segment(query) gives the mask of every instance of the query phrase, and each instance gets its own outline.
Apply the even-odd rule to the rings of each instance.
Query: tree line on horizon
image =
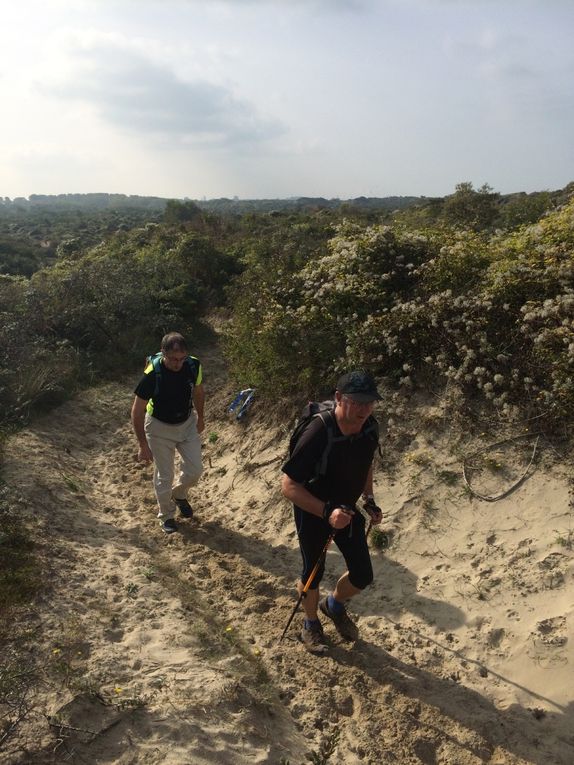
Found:
[[[539,209],[542,200],[559,200],[568,187],[554,191],[516,192],[504,195],[494,191],[487,183],[475,190],[471,182],[458,183],[453,194],[442,197],[432,197],[411,195],[376,197],[334,198],[299,196],[284,198],[259,198],[247,199],[231,198],[191,199],[187,197],[177,200],[155,196],[131,195],[116,193],[68,193],[52,195],[32,194],[28,197],[0,197],[0,219],[16,214],[44,212],[58,213],[72,210],[89,212],[138,210],[153,213],[163,213],[170,202],[175,201],[194,204],[204,211],[225,215],[240,215],[248,213],[270,213],[283,211],[329,209],[333,210],[358,208],[362,210],[387,211],[397,211],[412,207],[427,208],[430,214],[437,214],[446,205],[448,209],[454,196],[460,208],[462,196],[480,195],[483,199],[488,196],[502,208],[508,204],[521,206],[528,198],[530,207],[535,200]]]
[[[288,199],[246,200],[229,199],[195,200],[173,200],[144,196],[100,193],[86,194],[30,195],[29,199],[0,197],[0,272],[29,276],[35,271],[54,262],[64,253],[81,252],[123,230],[129,230],[150,222],[183,222],[203,217],[213,229],[219,218],[236,220],[246,215],[259,214],[278,216],[294,213],[323,213],[346,217],[358,217],[368,223],[389,222],[399,215],[413,226],[442,223],[484,230],[500,227],[506,229],[533,222],[568,198],[570,186],[554,192],[547,191],[501,195],[486,184],[476,190],[469,181],[457,185],[453,194],[440,198],[414,197],[362,197],[346,200],[303,197]]]

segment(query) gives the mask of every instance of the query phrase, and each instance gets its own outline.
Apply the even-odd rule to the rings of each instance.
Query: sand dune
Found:
[[[293,605],[299,558],[290,509],[278,491],[280,471],[293,411],[282,417],[255,404],[243,423],[229,418],[224,411],[233,394],[215,349],[203,353],[209,400],[203,478],[192,497],[195,519],[180,522],[180,533],[167,538],[156,523],[150,469],[135,463],[135,443],[128,420],[132,386],[108,385],[88,391],[9,439],[2,473],[13,506],[34,528],[48,572],[46,592],[13,626],[37,675],[29,710],[0,748],[2,763],[230,763],[387,763],[437,765],[519,764],[570,765],[574,762],[574,714],[572,689],[574,601],[573,534],[569,465],[543,440],[527,478],[513,493],[495,503],[472,497],[460,474],[464,456],[497,439],[495,429],[467,443],[450,428],[448,412],[436,405],[405,408],[384,435],[384,463],[377,466],[376,490],[393,542],[387,553],[374,551],[375,584],[352,603],[362,639],[350,648],[326,625],[332,649],[325,659],[308,655],[297,641],[298,616],[283,643],[277,643]],[[523,438],[474,460],[471,486],[479,493],[495,493],[514,483],[527,465],[533,441]],[[328,554],[326,584],[333,584],[343,561],[334,550]],[[387,403],[383,402],[380,421],[387,422]]]

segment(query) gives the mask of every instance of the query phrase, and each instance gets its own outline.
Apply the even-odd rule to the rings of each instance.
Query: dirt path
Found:
[[[2,474],[21,517],[33,520],[50,577],[44,597],[15,629],[22,637],[37,679],[29,694],[29,712],[0,749],[1,763],[238,764],[249,762],[300,765],[305,762],[349,764],[506,765],[522,763],[569,765],[573,762],[572,704],[547,687],[518,682],[504,661],[518,661],[523,634],[517,627],[497,633],[493,613],[522,597],[516,583],[504,591],[505,577],[521,568],[522,586],[528,587],[530,570],[519,556],[509,567],[510,535],[505,549],[492,543],[489,564],[499,575],[490,602],[476,600],[469,608],[468,578],[481,570],[485,533],[478,516],[462,528],[459,495],[446,485],[432,488],[439,511],[428,520],[428,506],[412,498],[432,491],[422,478],[415,488],[403,477],[387,483],[388,499],[403,511],[395,523],[395,544],[388,555],[374,554],[376,583],[356,604],[362,639],[351,649],[328,629],[333,649],[327,658],[310,657],[295,640],[297,619],[282,645],[277,642],[294,602],[293,585],[300,565],[289,508],[278,493],[279,468],[286,441],[285,433],[257,406],[246,424],[227,419],[225,405],[232,396],[220,358],[212,351],[202,355],[210,387],[204,477],[194,497],[195,519],[180,523],[180,533],[166,538],[156,523],[150,469],[137,465],[129,422],[130,390],[113,384],[92,390],[11,439]],[[553,595],[570,603],[547,629],[552,634],[571,629],[572,557],[561,547],[563,581]],[[538,660],[565,673],[568,640],[540,647]],[[329,553],[327,582],[333,582],[341,565],[338,553]],[[513,608],[519,616],[530,607],[524,599]],[[548,589],[537,588],[532,597],[548,598]],[[557,481],[554,502],[565,501]],[[523,540],[544,532],[531,528]]]

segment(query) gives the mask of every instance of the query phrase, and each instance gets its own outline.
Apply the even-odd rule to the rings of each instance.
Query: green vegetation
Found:
[[[325,382],[334,380],[343,369],[360,365],[408,390],[445,381],[471,399],[495,408],[506,418],[537,415],[561,421],[574,415],[574,259],[574,199],[532,224],[508,231],[485,232],[440,225],[412,231],[400,218],[394,226],[340,223],[325,247],[301,264],[285,257],[285,246],[264,266],[262,257],[239,277],[234,294],[234,322],[227,342],[232,366],[243,380],[268,392],[318,394]]]
[[[388,548],[390,541],[388,532],[382,529],[378,526],[372,526],[370,533],[370,543],[372,547],[378,550],[384,550]]]
[[[565,532],[559,532],[558,530],[554,530],[556,535],[556,544],[557,544],[571,551],[574,547],[574,530],[570,528]]]
[[[107,240],[119,231],[132,229],[150,222],[161,221],[166,202],[157,198],[129,197],[122,195],[94,194],[79,195],[70,194],[54,196],[31,195],[29,199],[0,199],[0,273],[29,276],[42,267],[53,264],[59,257],[72,257],[80,254],[88,248]]]
[[[415,389],[449,388],[450,400],[467,411],[470,403],[490,410],[501,423],[536,417],[538,426],[559,426],[569,435],[574,415],[574,183],[560,191],[500,196],[486,184],[477,190],[463,182],[445,199],[348,200],[292,200],[282,205],[271,199],[260,207],[232,200],[214,200],[214,204],[94,195],[0,201],[0,434],[64,399],[80,386],[113,375],[135,374],[164,332],[176,329],[193,334],[216,309],[227,317],[224,344],[232,376],[239,388],[257,386],[260,399],[276,402],[279,397],[316,398],[328,392],[340,372],[363,366],[408,396]],[[0,493],[0,611],[26,606],[37,593],[42,578],[36,549],[22,522],[17,523],[4,493]],[[81,646],[71,640],[54,648],[53,664],[68,682],[80,677]],[[210,622],[209,649],[224,656],[236,649],[250,666],[256,664],[247,647],[238,646],[232,630]],[[0,679],[0,700],[10,704],[12,686],[24,698],[32,676],[18,670],[17,656]],[[326,762],[336,749],[336,737],[328,737],[313,762]],[[556,532],[556,543],[570,550],[573,544],[571,529]],[[460,479],[454,472],[443,469],[436,478],[452,486]],[[387,541],[379,529],[372,529],[372,545],[383,549]],[[127,583],[125,593],[136,599],[145,581]],[[431,531],[438,511],[428,504],[424,521]],[[422,470],[430,466],[423,451],[411,457]],[[163,576],[160,567],[142,571],[142,580]],[[72,478],[62,475],[69,490],[82,489]],[[219,437],[213,430],[207,440],[214,445]]]
[[[470,183],[462,183],[445,199],[389,198],[385,200],[288,200],[268,212],[244,212],[258,207],[230,199],[225,209],[208,203],[115,195],[63,195],[0,203],[0,345],[6,350],[0,361],[1,422],[21,421],[37,406],[50,406],[66,397],[79,384],[136,368],[164,331],[177,327],[187,332],[215,308],[225,308],[232,318],[224,341],[232,374],[240,386],[257,386],[261,395],[319,396],[344,368],[361,365],[405,390],[447,382],[465,397],[486,403],[508,419],[524,413],[563,418],[573,414],[574,294],[572,255],[573,184],[561,191],[501,196],[485,184],[476,191]],[[43,260],[38,255],[40,241],[51,254]],[[265,210],[271,199],[258,204]]]
[[[0,549],[1,553],[0,574],[0,608],[4,614],[9,606],[28,602],[38,589],[39,585],[39,572],[33,555],[34,547],[33,543],[21,525],[12,520],[3,519],[0,523]]]

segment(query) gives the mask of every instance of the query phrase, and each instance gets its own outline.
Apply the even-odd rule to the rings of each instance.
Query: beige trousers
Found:
[[[146,413],[145,420],[145,432],[147,441],[154,458],[154,466],[153,483],[159,508],[157,516],[163,520],[174,517],[175,507],[172,498],[183,499],[187,498],[187,490],[198,482],[202,472],[201,440],[197,430],[196,415],[193,411],[191,415],[185,422],[178,424],[170,424],[162,422]],[[174,484],[176,450],[181,458],[180,471]]]

